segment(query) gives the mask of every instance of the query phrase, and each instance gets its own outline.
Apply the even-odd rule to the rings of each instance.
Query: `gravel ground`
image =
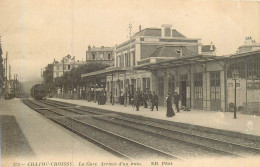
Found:
[[[178,139],[176,140],[184,141],[189,143],[193,143],[204,146],[208,148],[213,148],[217,150],[221,150],[219,152],[223,154],[226,152],[244,156],[253,156],[257,154],[251,150],[248,150],[243,147],[242,148],[235,145],[226,144],[221,142],[211,141],[213,140],[205,139],[200,137],[192,136],[188,134],[183,134],[179,132],[175,132],[164,129],[161,129],[154,127],[142,125],[131,122],[125,121],[127,120],[123,120],[112,118],[106,118],[108,119],[100,118],[96,118],[98,119],[106,121],[113,122],[116,124],[120,123],[119,124],[128,126],[139,129],[145,131],[151,132],[155,134],[159,134],[165,136],[167,136],[173,139]],[[258,152],[258,156],[260,153],[260,152]],[[227,155],[229,155],[230,154],[225,154]]]
[[[231,137],[212,133],[201,131],[185,128],[183,128],[172,125],[165,123],[160,123],[148,121],[142,118],[143,117],[137,118],[136,117],[132,118],[128,117],[128,118],[121,116],[117,116],[120,118],[121,118],[133,121],[141,122],[149,125],[150,124],[162,127],[168,129],[173,130],[180,131],[191,134],[207,137],[222,141],[224,141],[234,143],[251,147],[260,149],[260,142],[248,140],[247,139]]]
[[[217,156],[217,154],[211,152],[200,148],[193,147],[182,142],[174,140],[168,140],[157,135],[153,135],[144,133],[141,131],[131,129],[120,126],[110,123],[93,119],[87,119],[83,121],[97,126],[112,132],[139,142],[164,151],[183,158],[183,159],[195,157],[208,156]]]

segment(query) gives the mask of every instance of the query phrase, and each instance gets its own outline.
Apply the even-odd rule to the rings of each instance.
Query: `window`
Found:
[[[128,54],[126,53],[124,54],[125,58],[125,67],[128,67]]]
[[[118,67],[121,67],[121,55],[120,55],[116,58],[118,58]]]
[[[119,65],[118,60],[118,56],[116,56],[116,67],[120,66]]]
[[[59,70],[59,67],[61,66],[57,65],[56,68],[56,70]]]
[[[174,76],[170,75],[168,78],[168,91],[169,93],[173,93],[175,89]]]
[[[220,72],[218,71],[214,71],[216,72],[211,72],[210,75],[210,98],[214,100],[219,99],[220,99]]]
[[[71,66],[69,64],[68,66],[68,70],[71,70]]]
[[[106,91],[109,92],[110,92],[110,83],[108,81],[106,85],[107,86]]]
[[[194,74],[194,98],[197,99],[202,99],[203,97],[203,84],[202,73],[198,73]]]
[[[140,38],[140,41],[144,41],[144,38]]]
[[[228,78],[232,78],[232,71],[236,69],[239,73],[239,78],[257,79],[259,79],[260,77],[260,55],[252,55],[247,58],[248,59],[236,60],[237,62],[230,64],[230,65],[227,71],[227,76]]]
[[[245,68],[246,63],[243,61],[244,62],[239,62],[231,64],[228,69],[227,72],[227,76],[228,78],[232,78],[232,72],[236,69],[239,73],[239,77],[242,78],[246,78],[246,66]]]
[[[111,58],[111,56],[109,52],[108,54],[108,60],[112,59]]]
[[[146,92],[147,88],[146,78],[142,78],[143,92]]]
[[[104,59],[104,57],[103,53],[100,53],[99,55],[99,59],[102,60]]]
[[[130,52],[132,53],[132,56],[133,66],[135,66],[135,52],[134,51]]]
[[[248,56],[247,65],[247,74],[248,78],[253,79],[260,78],[260,55],[253,55],[249,57]]]
[[[147,91],[148,94],[150,90],[150,78],[147,78],[147,89],[148,93]]]
[[[96,58],[95,53],[92,53],[92,60],[95,60]]]
[[[139,82],[141,82],[139,78],[137,80],[137,90],[140,90],[141,83]]]
[[[124,55],[121,55],[120,58],[121,62],[120,60],[120,67],[124,67]]]

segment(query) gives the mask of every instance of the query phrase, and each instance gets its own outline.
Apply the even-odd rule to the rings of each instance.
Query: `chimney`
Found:
[[[210,51],[213,51],[214,50],[212,41],[210,44]]]
[[[141,28],[141,25],[139,25],[139,33],[142,29]]]
[[[88,47],[88,50],[92,49],[91,48],[90,44]]]

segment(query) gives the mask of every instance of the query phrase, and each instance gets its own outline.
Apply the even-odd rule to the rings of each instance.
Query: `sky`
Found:
[[[137,32],[140,24],[143,28],[155,27],[160,28],[162,24],[172,24],[173,28],[190,38],[200,38],[203,44],[208,44],[211,42],[217,46],[217,55],[223,55],[235,53],[238,47],[243,43],[246,36],[250,36],[259,43],[260,39],[260,2],[254,1],[227,1],[169,0],[0,0],[0,32],[2,47],[4,56],[7,51],[12,75],[17,74],[26,81],[40,79],[41,69],[53,62],[54,59],[60,60],[65,56],[69,54],[76,57],[77,60],[85,60],[85,54],[89,45],[93,46],[114,46],[127,40],[129,35],[128,28],[130,22],[133,27],[133,32]]]

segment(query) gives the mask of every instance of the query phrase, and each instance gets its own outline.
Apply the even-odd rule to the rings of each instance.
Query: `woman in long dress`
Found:
[[[175,115],[174,111],[172,107],[172,97],[170,93],[169,92],[167,99],[166,98],[167,106],[167,112],[166,116],[169,117],[171,117]]]

